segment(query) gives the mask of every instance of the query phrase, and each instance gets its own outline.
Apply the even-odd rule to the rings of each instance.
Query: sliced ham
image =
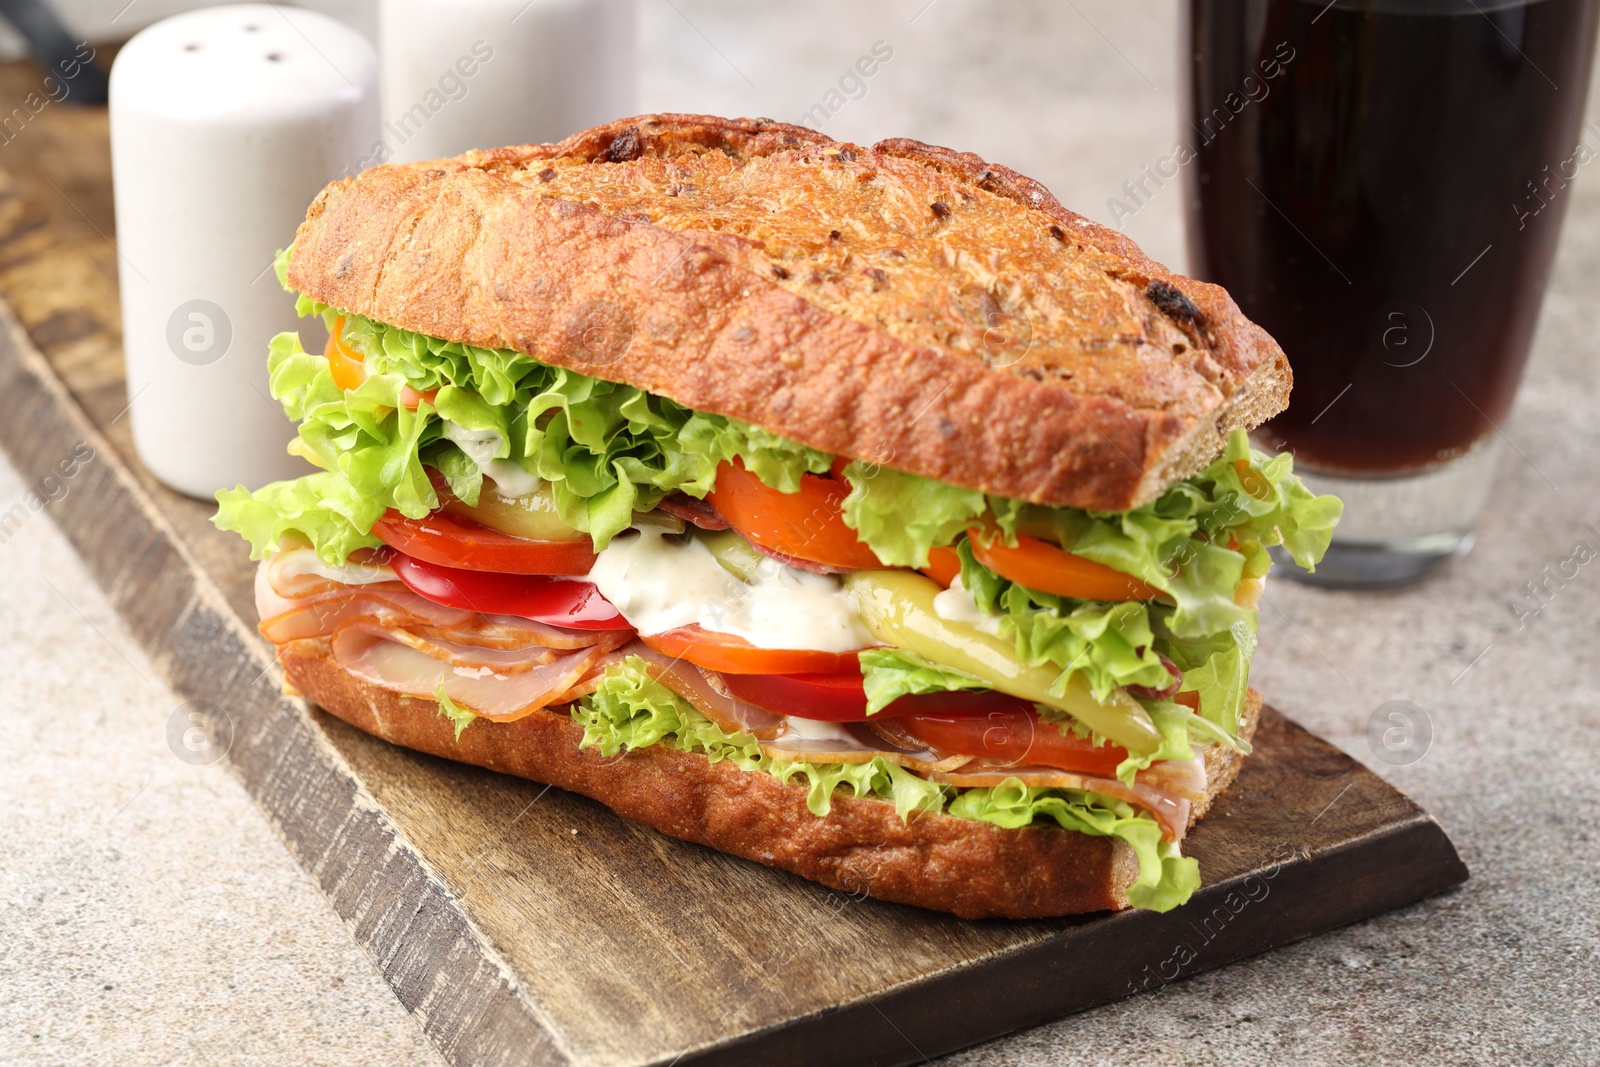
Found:
[[[804,720],[791,717],[786,719],[778,736],[761,744],[763,754],[778,759],[824,763],[866,763],[880,756],[888,757],[900,755],[867,730],[855,730],[852,724]]]
[[[574,650],[600,644],[613,647],[618,639],[625,641],[631,637],[629,631],[573,630],[511,616],[473,614],[470,619],[435,635],[463,643],[503,649],[518,649],[538,646],[553,649]]]
[[[422,698],[434,698],[442,682],[444,691],[455,703],[493,721],[510,722],[544,707],[571,701],[570,691],[587,677],[593,663],[608,651],[600,646],[560,654],[548,661],[515,673],[501,674],[487,666],[472,668],[450,665],[398,640],[393,633],[376,624],[357,622],[340,627],[330,641],[333,657],[345,671],[363,681],[388,690]]]
[[[388,563],[390,553],[388,549],[360,549],[350,555],[343,566],[333,566],[322,561],[311,547],[301,545],[287,548],[264,561],[261,568],[272,591],[282,598],[290,600],[302,599],[339,589],[398,582],[398,577]]]
[[[397,626],[428,626],[437,631],[449,631],[467,624],[476,613],[435,604],[401,587],[374,586],[363,589],[333,591],[290,603],[289,609],[264,618],[257,629],[276,645],[307,638],[328,636],[347,622],[365,618]]]
[[[424,653],[434,659],[452,666],[472,669],[489,668],[498,674],[513,674],[550,663],[564,653],[559,650],[543,646],[535,646],[504,649],[451,641],[413,633],[401,628],[382,627],[393,640]]]
[[[363,585],[334,585],[327,590],[297,599],[284,598],[271,584],[268,562],[258,570],[255,590],[261,633],[278,645],[297,639],[327,636],[346,623],[365,618],[435,640],[500,649],[536,648],[574,650],[614,642],[613,632],[570,630],[526,619],[497,615],[486,615],[438,604],[414,593],[397,582],[379,582]]]
[[[1189,760],[1161,761],[1138,773],[1135,782],[1163,790],[1177,797],[1198,803],[1206,798],[1208,791],[1208,776],[1203,758],[1197,757]]]
[[[914,741],[905,747],[881,737],[870,724],[858,723],[829,723],[790,717],[785,720],[785,731],[775,739],[760,746],[763,753],[771,758],[818,763],[865,763],[877,758],[919,773],[955,769],[970,761],[972,756],[940,752]]]

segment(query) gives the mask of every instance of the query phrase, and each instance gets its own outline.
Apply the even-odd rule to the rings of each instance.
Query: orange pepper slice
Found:
[[[969,542],[976,560],[1003,577],[1027,588],[1057,595],[1089,600],[1113,601],[1148,600],[1162,596],[1162,592],[1137,578],[1101,564],[1072,554],[1048,542],[1026,535],[1018,535],[1016,546],[1005,545],[998,535],[975,527],[968,531]]]
[[[342,390],[348,391],[359,387],[367,378],[363,358],[343,342],[342,334],[346,319],[340,316],[335,322],[324,351],[335,384]]]

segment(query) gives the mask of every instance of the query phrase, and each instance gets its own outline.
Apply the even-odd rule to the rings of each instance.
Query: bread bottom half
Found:
[[[1126,908],[1125,890],[1137,875],[1137,860],[1127,843],[1046,825],[1013,830],[944,814],[916,812],[904,821],[886,800],[835,793],[829,815],[818,817],[807,810],[807,787],[661,744],[609,757],[579,746],[583,733],[565,707],[537,711],[513,722],[476,721],[458,737],[433,700],[403,695],[357,679],[337,664],[324,637],[286,643],[278,653],[288,679],[306,698],[360,730],[400,746],[551,785],[591,797],[620,814],[669,835],[782,869],[845,892],[952,913],[963,918],[1038,918]],[[1205,802],[1194,805],[1191,826],[1237,775],[1243,758],[1214,744],[1207,749],[1208,790]],[[1251,690],[1240,732],[1253,735],[1262,702]]]

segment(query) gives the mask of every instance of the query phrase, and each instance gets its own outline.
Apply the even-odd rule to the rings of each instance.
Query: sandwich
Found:
[[[551,144],[472,152],[451,160],[375,167],[324,188],[278,263],[279,279],[330,332],[322,353],[283,333],[269,347],[271,391],[300,429],[290,449],[322,469],[296,480],[221,492],[216,523],[251,542],[262,634],[274,644],[288,687],[348,723],[395,744],[579,792],[657,830],[853,892],[969,917],[1030,917],[1181,905],[1202,882],[1184,835],[1240,771],[1262,704],[1247,684],[1262,586],[1274,552],[1309,570],[1326,549],[1341,506],[1298,482],[1289,456],[1255,452],[1246,431],[1285,407],[1292,377],[1282,350],[1218,288],[1168,272],[1119,234],[1064,209],[1039,183],[977,157],[902,139],[864,147],[777,122],[666,114],[617,121]]]

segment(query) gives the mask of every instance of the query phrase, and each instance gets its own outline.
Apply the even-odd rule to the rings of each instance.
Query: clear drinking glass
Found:
[[[1521,379],[1573,178],[1600,153],[1600,129],[1582,126],[1600,2],[1590,0],[1188,0],[1186,32],[1191,60],[1187,116],[1193,154],[1185,172],[1192,273],[1221,285],[1284,347],[1295,372],[1291,406],[1256,432],[1262,446],[1292,452],[1308,486],[1343,497],[1348,507],[1328,556],[1310,581],[1338,585],[1393,585],[1415,580],[1468,547],[1492,480],[1504,423]]]

